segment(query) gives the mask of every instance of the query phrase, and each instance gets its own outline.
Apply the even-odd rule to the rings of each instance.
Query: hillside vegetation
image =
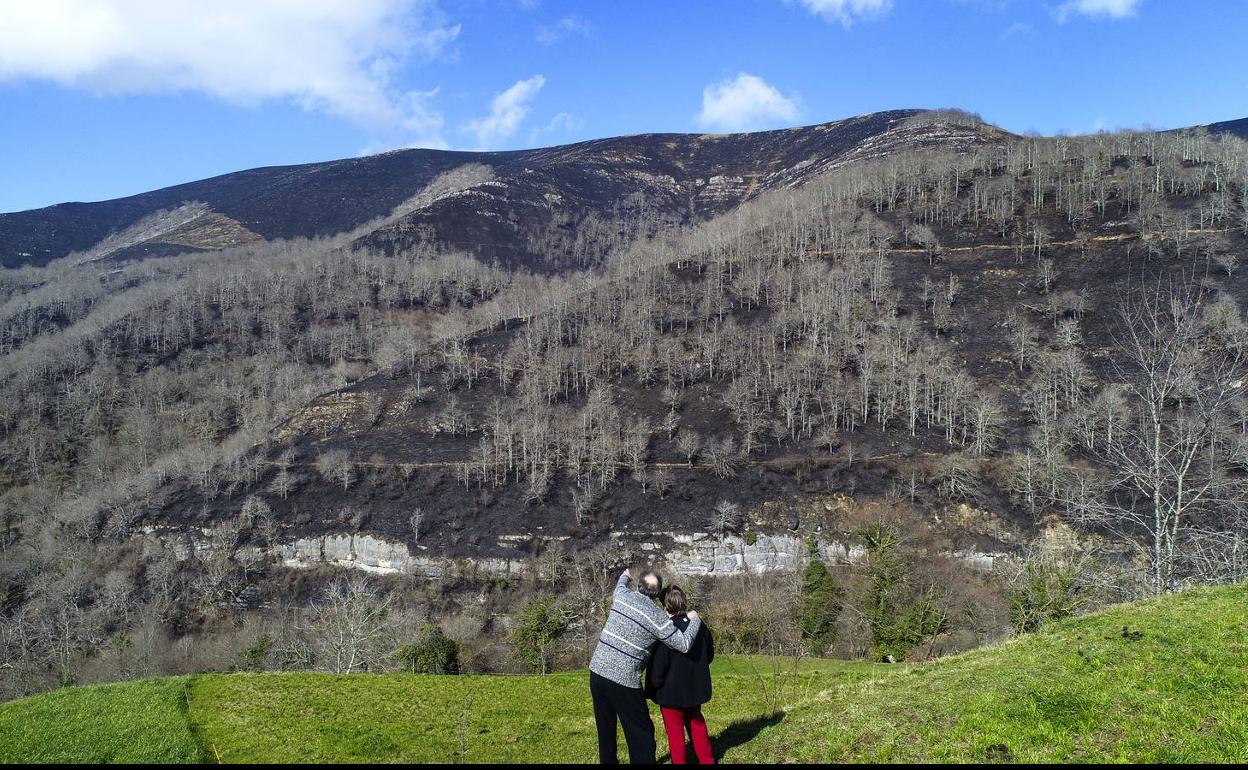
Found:
[[[792,709],[781,722],[747,745],[733,758],[756,761],[983,762],[1243,762],[1248,760],[1248,589],[1243,586],[1194,590],[1185,594],[1129,605],[1056,624],[1007,643],[895,672],[892,676],[839,685]]]
[[[1248,142],[1203,131],[1042,138],[1009,135],[963,112],[870,115],[827,126],[736,137],[630,138],[507,156],[514,166],[464,158],[405,177],[406,153],[300,171],[288,180],[335,237],[291,242],[257,223],[271,204],[286,222],[285,192],[231,213],[263,240],[217,251],[138,260],[117,257],[151,233],[224,212],[213,194],[268,173],[212,182],[195,201],[167,200],[108,225],[74,258],[0,273],[0,700],[64,686],[227,669],[393,673],[399,651],[432,623],[459,645],[465,673],[520,673],[528,668],[506,637],[513,615],[550,593],[571,630],[549,662],[556,670],[583,668],[612,577],[627,564],[664,566],[683,581],[736,569],[730,549],[760,542],[764,557],[819,558],[835,575],[818,626],[836,626],[834,654],[849,659],[924,659],[1002,639],[1016,624],[1006,609],[1027,569],[1051,576],[1077,607],[1097,607],[1202,583],[1242,582],[1248,472],[1248,328],[1242,306],[1248,294]],[[775,583],[700,579],[694,590],[741,653],[784,654],[808,640],[792,622],[800,581],[777,575]],[[352,613],[396,607],[361,640],[345,668],[334,650]],[[483,250],[457,245],[466,213],[502,228]],[[350,194],[374,186],[380,197],[341,220],[317,202]],[[335,590],[344,567],[384,572],[356,591]],[[539,255],[531,272],[507,257],[517,248]],[[559,185],[539,184],[538,157]]]
[[[1248,761],[1248,587],[1201,588],[1058,623],[1004,644],[922,665],[878,665],[818,660],[726,658],[716,663],[716,696],[707,711],[718,753],[727,761]],[[0,705],[0,761],[456,761],[501,762],[590,761],[594,753],[594,731],[584,671],[543,677],[275,674],[207,675],[68,689]]]

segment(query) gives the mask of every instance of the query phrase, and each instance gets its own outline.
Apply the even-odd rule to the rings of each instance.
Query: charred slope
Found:
[[[412,512],[422,510],[420,547],[451,555],[498,555],[515,534],[594,540],[608,532],[707,531],[719,517],[720,502],[732,503],[723,525],[748,510],[770,512],[765,526],[807,533],[824,524],[818,508],[838,496],[907,498],[941,518],[963,502],[1002,514],[995,522],[970,522],[961,534],[963,546],[997,547],[1060,503],[1032,503],[1032,460],[1047,451],[1056,475],[1087,462],[1080,443],[1099,440],[1097,410],[1115,407],[1113,324],[1118,301],[1147,277],[1196,273],[1218,311],[1210,316],[1210,338],[1243,332],[1236,304],[1248,296],[1248,273],[1235,268],[1245,246],[1240,204],[1213,219],[1214,181],[1161,184],[1153,180],[1194,180],[1199,156],[1242,169],[1242,146],[1171,144],[1149,158],[1146,138],[1133,146],[1097,137],[1072,140],[1025,140],[960,157],[916,151],[848,167],[805,188],[771,195],[711,223],[651,262],[623,265],[583,295],[534,315],[445,341],[412,367],[393,368],[316,399],[270,438],[253,481],[208,495],[186,484],[166,510],[183,524],[233,517],[248,495],[262,496],[292,532],[367,531],[409,540]]]
[[[1248,139],[1248,117],[1236,120],[1224,121],[1211,124],[1205,127],[1212,134],[1230,134],[1244,139]]]
[[[340,233],[387,212],[423,187],[439,173],[474,159],[476,154],[415,150],[321,163],[247,170],[114,200],[92,203],[66,203],[30,211],[0,214],[0,263],[6,266],[40,265],[75,252],[86,252],[111,235],[117,235],[155,215],[197,203],[265,239],[324,236]],[[168,230],[158,229],[146,241],[163,244]],[[234,245],[246,239],[237,239],[224,245]]]
[[[406,150],[323,163],[254,169],[105,202],[64,204],[0,216],[0,265],[40,265],[75,252],[85,259],[124,258],[223,248],[255,240],[336,235],[388,217],[377,230],[361,234],[361,244],[390,253],[420,244],[464,249],[487,261],[549,269],[594,265],[611,245],[670,227],[707,219],[765,191],[803,182],[841,162],[885,153],[908,144],[952,141],[955,137],[906,122],[916,111],[908,110],[872,114],[816,126],[751,134],[723,135],[652,134],[598,140],[560,147],[497,153]],[[491,169],[494,179],[405,213],[401,207],[442,174],[470,163]],[[984,126],[958,126],[954,131],[962,140],[977,142],[1000,136],[1001,131]]]

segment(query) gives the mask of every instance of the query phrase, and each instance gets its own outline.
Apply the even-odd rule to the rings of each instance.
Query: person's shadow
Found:
[[[760,716],[745,720],[739,720],[731,723],[719,733],[711,738],[715,757],[720,758],[729,750],[753,740],[763,729],[777,724],[784,719],[786,714],[782,709],[769,715]]]
[[[777,724],[784,719],[786,713],[782,710],[770,715],[732,722],[716,735],[711,736],[713,755],[718,763],[727,751],[750,741],[754,738],[765,728]],[[686,755],[692,764],[697,762],[692,746],[686,745]],[[659,758],[660,763],[670,762],[670,752]]]

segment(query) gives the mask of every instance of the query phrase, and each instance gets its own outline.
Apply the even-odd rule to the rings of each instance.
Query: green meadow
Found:
[[[724,656],[715,663],[715,698],[705,709],[718,756],[727,762],[1103,762],[1248,762],[1248,586],[1199,589],[1063,621],[1011,641],[925,664],[894,665],[824,660]],[[588,762],[597,759],[585,671],[545,676],[336,675],[307,673],[211,674],[69,688],[0,705],[0,762]]]

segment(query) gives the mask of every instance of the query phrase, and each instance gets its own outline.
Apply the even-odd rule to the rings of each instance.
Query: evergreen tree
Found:
[[[882,523],[862,528],[858,533],[867,547],[868,596],[863,613],[872,630],[874,654],[878,660],[903,660],[925,639],[945,631],[948,626],[948,616],[930,587],[911,600],[906,594],[909,570],[905,560],[898,550],[901,541],[896,531]]]
[[[823,655],[835,638],[835,624],[840,611],[841,594],[825,564],[818,560],[812,560],[803,573],[800,603],[797,612],[797,621],[807,651],[814,656]]]
[[[568,609],[560,604],[555,596],[549,595],[533,599],[518,615],[515,624],[510,633],[510,638],[522,660],[536,672],[543,674],[548,673],[548,652],[552,644],[558,641],[571,625],[572,615]]]

